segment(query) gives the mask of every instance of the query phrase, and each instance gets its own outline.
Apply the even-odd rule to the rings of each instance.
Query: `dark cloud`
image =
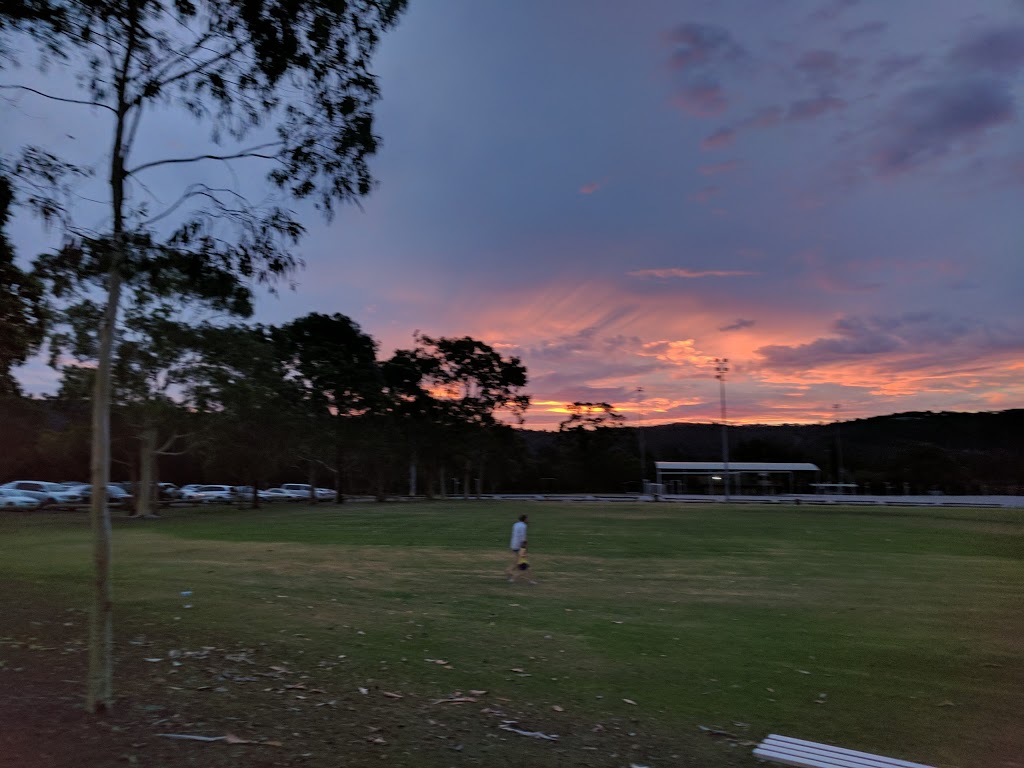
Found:
[[[859,0],[831,0],[828,2],[823,3],[821,7],[811,13],[808,18],[814,22],[828,22],[833,21],[846,11],[858,4]]]
[[[746,51],[734,41],[729,31],[722,27],[695,23],[685,23],[676,27],[669,35],[670,42],[676,47],[669,61],[674,69],[686,72],[698,69],[703,69],[728,62],[737,62],[745,58]]]
[[[921,55],[899,54],[886,57],[877,62],[874,75],[872,80],[874,84],[879,85],[904,73],[914,70],[922,64],[925,57]]]
[[[949,154],[963,141],[976,138],[995,126],[1012,121],[1015,116],[1015,105],[1007,83],[990,77],[975,77],[952,82],[945,82],[912,90],[898,100],[883,123],[874,148],[872,161],[877,173],[884,175],[896,174],[911,170]]]
[[[892,353],[915,355],[947,353],[959,356],[981,356],[991,351],[1003,351],[1024,346],[1019,336],[1007,329],[991,327],[980,320],[955,316],[939,312],[913,312],[900,315],[867,317],[849,316],[840,319],[833,326],[833,335],[798,345],[768,345],[755,350],[767,368],[789,370],[811,369],[817,366],[843,362],[851,362],[874,357],[881,358]]]
[[[831,96],[820,96],[812,98],[795,101],[789,107],[786,113],[786,119],[790,121],[811,120],[831,111],[842,110],[847,106],[847,102],[843,99]]]
[[[719,327],[718,331],[725,332],[739,330],[752,327],[756,324],[754,320],[740,318],[730,324],[725,326]]]
[[[733,128],[725,127],[717,129],[705,138],[701,143],[701,148],[705,150],[721,149],[730,146],[735,142],[736,132]]]
[[[675,103],[691,115],[702,117],[710,117],[720,114],[726,110],[728,102],[721,85],[717,82],[706,79],[701,79],[685,85],[676,92]]]
[[[796,70],[802,74],[811,82],[818,85],[833,83],[841,77],[848,75],[855,66],[855,62],[850,59],[841,57],[836,52],[822,49],[817,49],[804,52],[797,59],[794,65]]]
[[[774,126],[784,122],[796,122],[813,120],[830,112],[841,110],[847,106],[847,102],[841,98],[825,95],[795,101],[785,108],[775,106],[762,108],[746,118],[730,126],[720,127],[702,141],[701,147],[706,150],[716,149],[730,146],[740,132],[755,128],[765,128]]]
[[[885,31],[888,26],[885,22],[879,21],[872,21],[843,31],[840,37],[843,42],[846,43],[858,41],[878,35]]]
[[[708,117],[720,114],[726,110],[729,103],[720,79],[720,75],[745,59],[747,55],[744,49],[735,42],[728,30],[718,26],[693,23],[684,23],[675,28],[668,37],[674,49],[670,57],[670,67],[679,74],[681,81],[674,98],[675,103],[690,114],[699,117]]]
[[[953,49],[949,55],[950,62],[956,66],[971,70],[980,70],[1005,75],[1014,75],[1024,67],[1024,25],[992,28],[972,35]]]

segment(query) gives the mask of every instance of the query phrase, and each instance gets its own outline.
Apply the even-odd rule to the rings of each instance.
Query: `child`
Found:
[[[527,549],[527,543],[524,541],[517,554],[516,562],[512,570],[510,571],[508,580],[510,583],[515,582],[520,574],[525,574],[530,567]],[[528,583],[532,585],[537,583],[533,580],[528,580]]]

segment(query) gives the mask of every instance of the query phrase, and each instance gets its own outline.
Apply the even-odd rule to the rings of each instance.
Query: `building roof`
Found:
[[[754,462],[729,462],[728,466],[729,472],[762,472],[819,471],[819,467],[812,463],[776,463]],[[677,462],[659,461],[654,463],[658,471],[689,472],[725,472],[725,464],[721,462]]]

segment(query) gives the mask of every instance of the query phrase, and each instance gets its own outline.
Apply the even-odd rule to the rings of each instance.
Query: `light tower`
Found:
[[[716,377],[720,384],[721,424],[723,465],[724,495],[725,501],[729,501],[729,488],[730,482],[727,425],[725,383],[727,370],[728,358],[715,358],[715,365]]]
[[[640,496],[644,495],[646,483],[646,466],[645,443],[644,435],[642,429],[642,418],[643,414],[642,407],[643,387],[639,386],[636,390],[637,395],[638,429],[638,439],[640,455],[640,473],[641,477]]]

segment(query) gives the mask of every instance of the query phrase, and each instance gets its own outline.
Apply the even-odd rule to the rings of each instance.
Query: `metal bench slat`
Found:
[[[775,742],[771,744],[764,744],[754,751],[755,756],[805,768],[893,768],[893,763],[883,757],[859,758],[840,754],[828,749],[818,749]]]
[[[933,768],[926,765],[794,738],[771,734],[755,749],[755,755],[762,756],[759,752],[764,753],[763,757],[778,762],[786,762],[778,758],[802,761],[787,763],[793,765],[828,768]]]

